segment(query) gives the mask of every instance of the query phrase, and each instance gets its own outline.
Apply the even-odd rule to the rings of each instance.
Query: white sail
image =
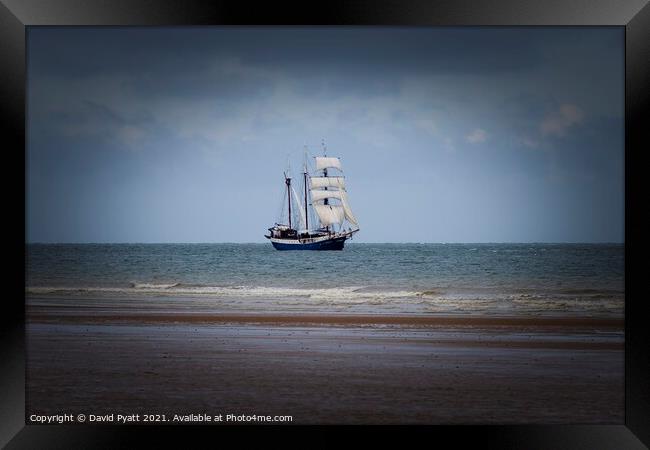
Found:
[[[293,209],[298,211],[301,226],[301,230],[306,230],[306,225],[305,214],[304,203],[302,203],[300,198],[293,187],[291,185],[291,190],[293,194],[294,202],[295,204]]]
[[[345,217],[345,213],[342,205],[334,205],[314,204],[313,206],[319,218],[322,225],[327,226],[334,224],[341,224]]]
[[[316,170],[320,170],[328,168],[336,168],[342,171],[341,164],[339,158],[333,157],[315,157],[316,161]]]
[[[345,181],[344,177],[309,177],[309,181],[311,189],[329,187],[335,187],[341,189],[345,189]]]
[[[343,191],[325,190],[315,190],[311,189],[311,198],[312,202],[316,202],[328,198],[332,198],[341,199]]]
[[[348,202],[347,195],[346,191],[338,191],[340,195],[340,199],[344,210],[345,218],[351,223],[358,227],[358,223],[357,220],[353,214]]]

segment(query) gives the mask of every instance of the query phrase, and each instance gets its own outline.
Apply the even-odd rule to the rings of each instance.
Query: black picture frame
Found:
[[[649,130],[642,114],[647,110],[650,88],[650,6],[646,0],[621,2],[614,0],[572,0],[545,2],[530,0],[382,1],[339,1],[299,4],[269,2],[260,5],[234,1],[162,0],[154,2],[143,0],[108,2],[100,0],[3,0],[0,10],[0,117],[5,130],[2,137],[6,168],[3,183],[10,207],[4,218],[10,229],[5,246],[9,246],[7,282],[13,289],[3,298],[1,348],[0,444],[12,448],[52,448],[133,447],[136,441],[149,443],[153,440],[174,443],[177,438],[187,448],[193,440],[217,435],[220,441],[233,430],[222,427],[177,426],[173,427],[129,426],[25,425],[25,347],[24,320],[25,196],[19,199],[14,183],[25,185],[26,104],[25,77],[25,49],[26,27],[41,25],[157,25],[396,25],[400,26],[515,25],[604,25],[625,27],[625,135],[625,253],[626,257],[625,350],[625,425],[613,425],[449,426],[418,427],[417,433],[432,433],[431,438],[443,439],[456,445],[473,444],[497,448],[603,448],[643,448],[650,445],[650,342],[642,292],[632,280],[635,256],[640,255],[644,220],[645,203],[632,200],[642,177],[639,155],[650,147]],[[329,428],[309,428],[323,438],[331,436]],[[254,429],[266,435],[275,434],[277,428],[265,426]],[[252,435],[247,427],[238,427],[239,438]],[[374,428],[372,432],[381,436],[387,428]],[[22,269],[13,258],[24,262]]]

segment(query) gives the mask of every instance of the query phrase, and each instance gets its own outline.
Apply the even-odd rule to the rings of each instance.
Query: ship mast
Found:
[[[343,223],[346,219],[351,223],[358,227],[358,224],[350,208],[348,201],[344,178],[343,176],[334,176],[330,177],[328,172],[330,168],[335,168],[342,172],[340,159],[336,157],[317,156],[315,161],[317,171],[323,175],[319,176],[312,176],[309,181],[311,186],[310,195],[313,207],[320,220],[321,230],[325,230],[330,233],[336,230],[335,224],[339,224],[339,232],[342,228]],[[330,204],[330,198],[337,199],[341,202],[339,203]],[[327,150],[323,148],[324,154]]]
[[[291,217],[291,178],[286,176],[286,173],[285,175],[285,182],[287,187],[288,205],[288,214],[289,226],[290,230],[292,228]]]
[[[325,157],[327,156],[326,153],[327,150],[325,145],[324,140],[322,140],[323,156]],[[324,177],[327,177],[327,168],[325,168],[324,167],[323,172]],[[325,197],[323,205],[328,205],[328,198],[326,198]],[[330,224],[326,225],[326,229],[328,232],[329,234],[329,225]],[[328,190],[328,188],[324,186],[324,190]]]
[[[307,168],[306,163],[305,163],[303,176],[304,174],[304,196],[305,218],[305,228],[308,232],[309,229],[308,220],[308,211],[307,190]]]

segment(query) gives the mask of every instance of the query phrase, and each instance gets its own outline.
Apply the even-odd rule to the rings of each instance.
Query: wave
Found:
[[[167,289],[175,287],[180,285],[181,283],[164,284],[144,283],[140,283],[132,282],[130,287],[137,289]]]
[[[217,286],[191,285],[179,283],[135,283],[130,283],[130,287],[26,287],[26,293],[38,295],[57,294],[102,294],[133,295],[142,294],[190,296],[231,297],[291,298],[330,299],[390,299],[405,298],[429,295],[429,292],[422,292],[402,290],[375,290],[360,286],[328,288],[290,288],[243,286]]]
[[[566,288],[564,289],[559,289],[558,292],[565,295],[576,295],[583,296],[600,297],[618,295],[623,295],[625,290],[613,289],[605,289],[583,288]]]
[[[230,286],[213,286],[185,284],[176,282],[158,283],[132,282],[128,286],[96,287],[26,287],[26,293],[40,299],[53,299],[66,301],[80,298],[91,301],[95,299],[110,304],[111,300],[121,302],[142,299],[157,298],[162,302],[183,307],[219,309],[262,310],[279,308],[287,311],[316,310],[330,311],[340,309],[379,312],[383,311],[417,313],[459,313],[472,312],[508,314],[512,312],[545,313],[556,313],[576,312],[592,314],[622,314],[624,310],[624,295],[614,291],[605,296],[592,291],[559,295],[558,291],[531,292],[475,291],[456,290],[449,288],[403,289],[387,286],[356,286],[321,288],[298,287]]]
[[[429,290],[425,290],[417,293],[416,295],[420,297],[428,297],[439,296],[443,294],[442,291],[438,290],[431,289]]]
[[[142,295],[192,297],[239,298],[300,299],[351,301],[388,301],[392,300],[431,301],[452,303],[459,302],[478,302],[482,303],[501,302],[520,304],[562,301],[623,301],[625,292],[613,290],[580,289],[525,291],[516,292],[496,289],[482,290],[473,290],[446,288],[408,289],[385,286],[356,286],[321,288],[299,287],[231,286],[217,286],[190,284],[175,282],[160,283],[140,282],[130,282],[129,286],[91,287],[46,287],[40,286],[26,287],[26,293],[33,295],[99,295],[138,296]]]

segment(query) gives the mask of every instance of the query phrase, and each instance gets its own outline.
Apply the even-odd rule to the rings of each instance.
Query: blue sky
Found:
[[[624,242],[624,36],[622,27],[415,28],[338,27],[40,28],[28,30],[27,238],[29,242],[264,242],[263,233],[278,219],[287,157],[299,168],[305,145],[316,155],[324,138],[330,156],[342,157],[350,200],[361,227],[356,242]]]

